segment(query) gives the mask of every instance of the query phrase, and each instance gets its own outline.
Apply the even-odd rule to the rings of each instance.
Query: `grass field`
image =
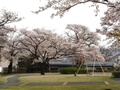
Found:
[[[120,90],[120,85],[67,85],[65,86],[28,86],[30,87],[26,86],[17,86],[2,88],[0,88],[0,90],[105,90],[109,89],[114,90]]]
[[[102,82],[106,81],[110,82],[115,81],[109,76],[88,76],[90,75],[86,76],[82,76],[78,75],[79,76],[70,75],[66,75],[56,74],[50,73],[45,75],[35,74],[17,74],[21,77],[19,79],[22,83],[37,82]],[[120,90],[120,85],[115,85],[117,84],[113,85],[109,84],[110,85],[51,85],[45,86],[47,85],[43,86],[12,86],[8,87],[0,88],[0,90]],[[6,80],[6,76],[0,76],[1,80],[1,82]]]
[[[1,76],[0,74],[0,83],[4,83],[7,82],[6,76]]]
[[[43,75],[39,75],[35,74],[37,75],[23,76],[18,79],[23,83],[36,82],[101,82],[108,81],[109,82],[114,81],[111,77],[107,76],[80,76],[68,75],[54,74]]]

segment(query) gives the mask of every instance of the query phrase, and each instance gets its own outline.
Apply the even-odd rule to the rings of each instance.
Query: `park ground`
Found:
[[[29,74],[17,74],[1,76],[0,75],[1,79],[0,90],[120,90],[120,79],[112,78],[112,77],[110,73],[102,74],[104,73],[99,73],[92,75],[79,74],[76,76],[72,75],[72,74],[67,75],[63,75],[56,73],[48,73],[45,75],[41,75],[38,73],[34,73]]]

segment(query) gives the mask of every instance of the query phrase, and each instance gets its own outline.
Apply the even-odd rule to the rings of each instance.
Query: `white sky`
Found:
[[[20,17],[24,17],[24,19],[22,21],[15,23],[12,24],[12,26],[16,25],[15,26],[20,29],[21,28],[29,28],[27,29],[40,28],[45,27],[47,29],[56,30],[56,32],[61,34],[64,33],[66,25],[69,24],[81,24],[86,26],[90,28],[91,31],[95,31],[95,29],[100,27],[100,17],[103,16],[103,13],[106,9],[106,7],[102,5],[101,4],[100,10],[101,10],[98,16],[96,18],[94,11],[95,8],[91,7],[90,8],[88,4],[79,5],[71,9],[69,12],[65,13],[64,17],[61,18],[57,17],[56,17],[52,19],[51,20],[50,16],[52,13],[52,11],[50,10],[45,11],[38,14],[35,14],[30,11],[33,11],[38,10],[39,5],[41,4],[40,1],[40,0],[0,0],[0,10],[3,9],[5,9],[18,13],[18,14]],[[41,0],[42,1],[44,0]]]

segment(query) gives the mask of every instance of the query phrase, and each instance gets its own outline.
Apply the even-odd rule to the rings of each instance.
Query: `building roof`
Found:
[[[52,65],[75,65],[75,63],[71,60],[67,58],[63,58],[65,59],[59,59],[50,61],[49,64]]]
[[[113,66],[114,64],[114,62],[95,62],[95,66],[100,66],[100,64],[103,66]],[[86,65],[87,63],[87,66],[93,66],[94,64],[94,62],[90,61],[92,62],[88,62],[83,65]]]

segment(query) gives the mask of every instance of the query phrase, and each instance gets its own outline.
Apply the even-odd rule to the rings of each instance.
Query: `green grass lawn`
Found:
[[[0,83],[4,83],[7,82],[6,76],[1,76],[0,74]]]
[[[41,83],[46,82],[102,82],[106,81],[110,82],[114,81],[111,77],[105,76],[79,76],[69,75],[53,74],[39,75],[41,74],[29,74],[29,76],[27,76],[26,75],[27,74],[20,74],[18,75],[23,77],[21,77],[19,78],[22,83],[37,82],[43,82]],[[120,85],[115,85],[117,84],[113,85],[109,84],[110,85],[56,85],[40,86],[12,86],[8,87],[0,88],[0,90],[103,90],[107,89],[116,90],[120,90]],[[6,76],[0,76],[4,80]],[[24,76],[22,75],[24,75],[26,76]]]
[[[116,90],[120,90],[120,85],[67,85],[63,86],[16,86],[10,87],[0,88],[0,90],[103,90],[107,89]]]
[[[109,82],[114,80],[110,77],[106,76],[81,76],[67,75],[53,74],[54,75],[50,74],[48,75],[37,75],[23,76],[18,79],[23,83],[36,82],[101,82],[108,81]]]
[[[7,74],[3,75],[1,73],[0,78],[0,83],[6,83],[7,82],[7,78],[10,77],[14,76],[16,74],[11,74],[5,75]]]

